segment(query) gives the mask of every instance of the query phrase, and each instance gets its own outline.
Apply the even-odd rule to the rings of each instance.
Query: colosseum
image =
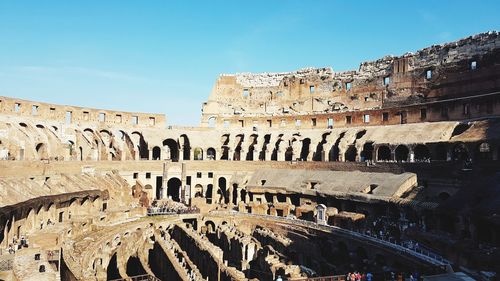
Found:
[[[500,32],[487,32],[449,43],[431,46],[414,52],[361,63],[358,70],[337,72],[330,68],[306,68],[291,72],[222,74],[216,80],[207,101],[203,103],[200,126],[196,127],[169,126],[163,114],[126,112],[52,104],[0,96],[0,280],[346,280],[347,273],[358,272],[375,280],[492,280],[500,265]]]

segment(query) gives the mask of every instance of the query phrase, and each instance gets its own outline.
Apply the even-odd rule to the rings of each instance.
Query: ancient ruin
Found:
[[[375,61],[362,63],[357,71],[336,72],[331,68],[307,68],[287,73],[225,74],[218,77],[203,110],[199,127],[168,126],[166,117],[160,114],[124,112],[51,104],[0,96],[0,263],[0,280],[320,280],[314,277],[329,277],[321,280],[345,280],[347,272],[371,273],[377,281],[410,274],[419,276],[463,272],[478,280],[500,270],[500,84],[500,32],[489,32],[398,56],[387,56]]]

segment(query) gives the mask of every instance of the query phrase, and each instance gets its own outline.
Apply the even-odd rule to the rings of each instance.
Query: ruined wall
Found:
[[[391,106],[398,106],[493,92],[500,89],[499,68],[500,54],[500,37],[498,32],[488,32],[469,37],[455,42],[433,46],[420,50],[415,53],[408,53],[398,57],[388,56],[375,61],[362,63],[357,71],[335,72],[330,68],[304,69],[295,72],[250,74],[221,75],[217,80],[208,101],[203,105],[202,126],[209,126],[214,120],[234,116],[247,117],[322,113],[372,109]]]
[[[75,124],[84,125],[94,123],[101,123],[111,125],[119,125],[139,128],[146,127],[165,128],[166,124],[166,119],[165,115],[159,114],[145,113],[127,112],[88,108],[74,106],[60,105],[31,101],[8,97],[0,96],[0,114],[21,117],[27,119],[56,121],[61,124]]]

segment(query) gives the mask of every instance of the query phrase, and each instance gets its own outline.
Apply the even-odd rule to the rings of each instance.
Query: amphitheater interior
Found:
[[[442,275],[466,274],[477,280],[492,280],[500,265],[500,42],[499,32],[488,32],[398,56],[387,56],[375,61],[361,63],[358,70],[337,72],[330,68],[306,68],[291,72],[222,74],[216,80],[207,101],[202,106],[201,122],[198,127],[169,126],[163,114],[125,112],[52,104],[0,96],[0,280],[345,280],[346,273],[355,271],[373,274],[375,280]]]

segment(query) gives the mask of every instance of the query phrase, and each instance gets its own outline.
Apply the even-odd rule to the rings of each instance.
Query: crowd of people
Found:
[[[352,272],[349,272],[346,276],[346,281],[366,281],[381,280],[402,281],[406,280],[409,281],[416,281],[420,280],[420,276],[418,272],[408,273],[398,272],[400,273],[391,272],[387,272],[387,274],[383,274],[383,279],[382,276],[381,276],[377,278],[370,272],[363,273],[361,272],[356,271]]]
[[[23,248],[27,248],[29,245],[28,239],[23,236],[22,235],[20,239],[17,238],[17,236],[14,236],[12,240],[12,243],[10,243],[7,249],[8,254],[15,254],[16,251],[21,249]]]
[[[172,214],[189,214],[198,213],[200,212],[199,208],[187,206],[181,203],[170,200],[163,200],[159,201],[159,200],[153,202],[151,207],[148,208],[148,213],[149,215]]]

